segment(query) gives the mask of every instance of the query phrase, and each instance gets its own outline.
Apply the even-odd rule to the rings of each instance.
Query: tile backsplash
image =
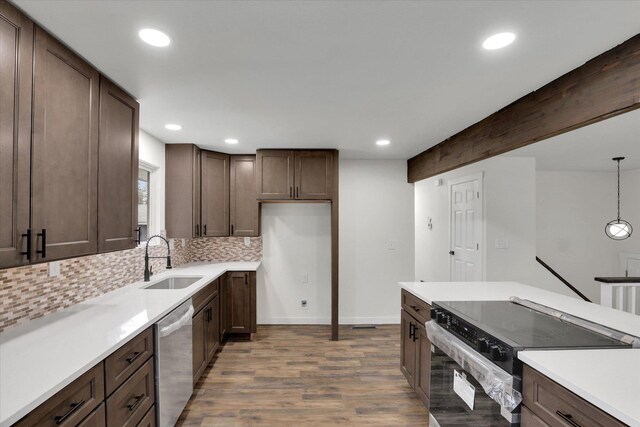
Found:
[[[144,247],[139,247],[134,249],[74,258],[60,261],[60,274],[55,277],[49,277],[47,263],[0,270],[0,331],[22,323],[65,308],[116,289],[136,281],[142,280],[144,267]],[[174,267],[196,261],[259,261],[262,257],[262,238],[251,237],[249,246],[245,246],[244,238],[230,237],[219,238],[177,239],[173,240],[172,261]],[[164,256],[167,248],[163,245],[149,247],[150,256]],[[165,260],[155,259],[151,261],[154,273],[165,270]]]

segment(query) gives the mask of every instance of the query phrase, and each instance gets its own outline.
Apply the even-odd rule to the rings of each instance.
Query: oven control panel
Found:
[[[461,339],[468,345],[487,359],[504,368],[511,373],[513,368],[512,364],[513,360],[513,352],[511,348],[480,329],[466,322],[458,317],[439,307],[431,308],[431,318],[436,321],[439,325]]]

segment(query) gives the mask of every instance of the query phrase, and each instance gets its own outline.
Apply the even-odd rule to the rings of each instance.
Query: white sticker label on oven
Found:
[[[466,379],[466,375],[454,370],[453,390],[467,405],[472,410],[474,409],[475,387]]]

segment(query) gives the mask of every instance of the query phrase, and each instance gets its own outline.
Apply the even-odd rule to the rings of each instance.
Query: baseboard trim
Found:
[[[294,317],[274,317],[266,319],[258,319],[256,324],[263,325],[330,325],[330,318],[316,318]],[[371,324],[375,325],[390,324],[400,324],[400,316],[378,317],[342,317],[338,320],[340,325],[348,325]]]

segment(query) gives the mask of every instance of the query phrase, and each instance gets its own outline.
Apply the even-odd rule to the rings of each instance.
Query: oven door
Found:
[[[473,375],[479,376],[482,382],[491,381],[482,360],[486,359],[436,324],[442,339],[450,339],[446,345],[444,351],[436,345],[432,345],[430,380],[430,400],[429,404],[430,422],[430,427],[439,426],[443,427],[458,426],[519,426],[519,402],[514,410],[510,411],[503,407],[485,392],[481,383]],[[464,352],[474,352],[477,359],[478,364],[474,365],[476,361],[473,356],[464,358],[464,367],[452,358],[459,358],[459,345],[465,346]],[[500,379],[511,375],[494,365],[490,369],[495,373],[497,368],[500,372]],[[515,381],[518,386],[520,382],[516,377]],[[493,381],[499,384],[500,380]]]

